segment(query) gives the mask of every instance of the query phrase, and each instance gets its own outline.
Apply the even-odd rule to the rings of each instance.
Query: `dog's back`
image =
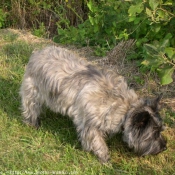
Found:
[[[36,78],[38,78],[41,80],[43,80],[43,78],[49,77],[51,80],[51,77],[57,79],[57,80],[60,79],[65,78],[65,77],[75,73],[86,69],[87,62],[83,59],[77,59],[78,56],[74,53],[73,53],[66,49],[60,47],[50,46],[49,46],[40,51],[35,51],[30,58],[29,62],[27,66],[27,70],[25,70],[31,73],[31,74],[35,74],[36,72]],[[39,71],[41,74],[41,76],[39,77],[38,76]]]

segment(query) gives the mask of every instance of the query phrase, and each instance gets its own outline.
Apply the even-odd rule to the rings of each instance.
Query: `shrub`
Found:
[[[58,36],[54,38],[55,42],[67,43],[71,43],[81,45],[88,45],[92,46],[96,48],[95,53],[98,55],[105,55],[106,52],[114,47],[116,43],[122,40],[132,39],[136,39],[136,53],[131,57],[134,59],[145,59],[140,61],[141,67],[145,67],[152,71],[157,71],[161,79],[161,84],[168,84],[173,81],[172,76],[175,69],[174,63],[175,61],[174,55],[175,39],[174,27],[175,23],[175,3],[171,0],[166,0],[162,1],[152,0],[147,1],[143,0],[125,1],[108,0],[104,0],[100,1],[90,0],[87,4],[88,9],[89,7],[88,19],[81,24],[76,27],[72,26],[69,26],[65,29],[59,26],[58,27]]]

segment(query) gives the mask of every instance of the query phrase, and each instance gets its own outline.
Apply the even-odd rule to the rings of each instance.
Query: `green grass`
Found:
[[[80,175],[97,175],[116,175],[121,174],[140,175],[145,174],[154,175],[175,174],[175,129],[173,128],[174,124],[175,114],[166,108],[163,112],[166,117],[165,121],[168,128],[164,133],[168,140],[168,150],[156,156],[148,156],[140,158],[132,152],[127,149],[126,145],[122,142],[121,135],[117,135],[108,141],[111,155],[111,162],[105,165],[100,164],[96,157],[93,154],[83,151],[81,146],[77,139],[76,131],[71,121],[66,117],[61,116],[52,112],[45,108],[42,115],[41,128],[37,130],[23,124],[20,109],[20,98],[18,93],[24,72],[26,64],[30,55],[35,48],[39,48],[47,44],[42,42],[39,44],[37,43],[27,42],[21,39],[16,33],[0,30],[0,113],[0,174],[33,174],[38,172],[45,174],[66,174],[70,173]]]

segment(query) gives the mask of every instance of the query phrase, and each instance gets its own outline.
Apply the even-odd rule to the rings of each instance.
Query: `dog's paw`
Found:
[[[108,155],[106,155],[100,158],[99,159],[100,163],[105,164],[109,162],[110,160],[110,156]]]

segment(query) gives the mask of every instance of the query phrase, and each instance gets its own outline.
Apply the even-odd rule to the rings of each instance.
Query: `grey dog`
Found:
[[[79,57],[74,53],[63,48],[54,46],[48,46],[42,50],[34,52],[31,57],[27,66],[20,91],[22,102],[22,109],[25,123],[37,127],[39,126],[39,116],[41,112],[42,106],[44,104],[55,112],[58,112],[64,115],[68,115],[73,121],[83,148],[88,151],[92,151],[103,162],[107,162],[109,159],[109,152],[105,140],[106,136],[117,133],[122,132],[124,142],[137,153],[142,156],[150,154],[157,154],[166,149],[166,139],[162,136],[161,132],[164,128],[162,120],[159,114],[159,108],[158,108],[161,97],[159,96],[155,98],[139,98],[135,92],[135,91],[129,88],[123,77],[109,70],[102,69],[90,64],[85,60]]]

